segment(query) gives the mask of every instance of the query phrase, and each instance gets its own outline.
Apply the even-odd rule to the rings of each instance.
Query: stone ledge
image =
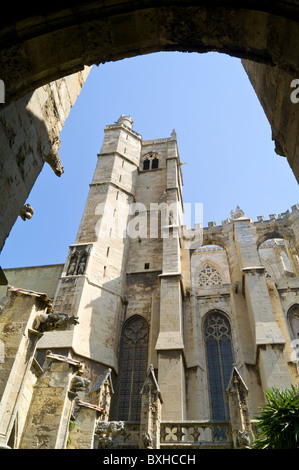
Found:
[[[257,322],[255,326],[256,344],[258,346],[269,344],[285,344],[286,341],[279,329],[279,328],[276,322]]]
[[[181,272],[172,272],[174,273],[168,272],[170,273],[163,273],[159,275],[160,278],[175,277],[182,277],[182,276]]]
[[[180,332],[160,332],[158,336],[157,342],[155,348],[157,351],[166,350],[173,350],[184,349],[184,345],[182,336]]]
[[[261,274],[265,272],[265,267],[261,266],[250,266],[241,269],[242,273],[246,274],[247,273],[257,273]]]

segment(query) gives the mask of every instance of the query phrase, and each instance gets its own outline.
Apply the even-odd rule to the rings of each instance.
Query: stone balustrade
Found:
[[[232,443],[230,426],[228,422],[198,421],[182,421],[178,422],[170,421],[161,423],[161,437],[160,442],[161,448],[180,447],[186,445],[194,447],[231,447]]]
[[[228,448],[232,447],[232,443],[231,428],[229,422],[199,421],[168,421],[166,422],[161,422],[160,443],[160,448],[181,448],[186,446],[189,448]],[[133,448],[138,447],[139,439],[139,423],[135,422],[125,422],[124,433],[118,440],[118,448]]]

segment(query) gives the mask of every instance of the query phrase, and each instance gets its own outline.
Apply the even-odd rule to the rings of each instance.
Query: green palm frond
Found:
[[[268,389],[265,394],[267,400],[265,404],[259,408],[260,411],[257,417],[258,422],[257,426],[260,431],[260,433],[254,442],[253,447],[259,449],[290,449],[299,448],[299,390],[292,385],[290,389],[282,390],[276,388]]]

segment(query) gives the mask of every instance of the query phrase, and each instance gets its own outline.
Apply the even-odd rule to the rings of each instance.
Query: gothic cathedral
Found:
[[[146,141],[134,130],[132,117],[122,115],[116,123],[107,127],[75,243],[71,245],[64,265],[6,270],[9,286],[3,294],[0,318],[0,447],[5,448],[36,449],[86,449],[135,448],[152,449],[249,447],[255,432],[255,418],[258,408],[265,400],[264,391],[271,387],[286,388],[298,384],[299,304],[299,205],[283,213],[254,221],[238,207],[219,225],[211,221],[206,228],[197,223],[193,230],[183,224],[184,206],[182,196],[183,177],[175,130],[168,138]]]

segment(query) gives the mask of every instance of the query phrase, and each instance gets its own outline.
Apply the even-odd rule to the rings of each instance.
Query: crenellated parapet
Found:
[[[279,214],[269,214],[268,219],[264,216],[258,216],[257,221],[253,221],[252,218],[246,218],[243,212],[231,212],[231,217],[223,220],[222,221],[221,225],[217,225],[215,221],[208,222],[208,226],[203,228],[203,245],[208,245],[213,244],[218,245],[224,248],[229,241],[228,233],[231,228],[234,221],[245,217],[250,223],[254,229],[257,248],[267,239],[278,238],[282,238],[293,243],[298,243],[298,237],[295,225],[298,224],[299,218],[299,204],[294,204],[291,209]],[[188,234],[190,238],[193,232],[189,229]]]

